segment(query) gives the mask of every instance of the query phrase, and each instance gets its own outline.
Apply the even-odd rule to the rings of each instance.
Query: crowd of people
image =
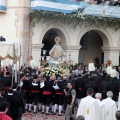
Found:
[[[117,116],[120,120],[120,112],[118,111],[119,105],[118,99],[120,88],[120,66],[114,66],[113,68],[116,72],[115,76],[110,73],[108,73],[106,65],[97,66],[95,71],[90,72],[87,65],[79,64],[74,66],[69,66],[70,76],[65,75],[63,76],[59,76],[55,75],[51,76],[41,74],[41,69],[36,68],[26,67],[22,66],[20,70],[20,80],[16,81],[14,78],[12,82],[12,74],[11,67],[1,68],[0,71],[0,116],[1,120],[21,120],[23,115],[26,111],[35,113],[40,112],[47,115],[51,114],[61,116],[65,113],[65,119],[68,120],[116,120],[115,115],[117,111]],[[77,107],[77,119],[74,113],[74,108]],[[42,66],[42,70],[43,69],[48,66]]]

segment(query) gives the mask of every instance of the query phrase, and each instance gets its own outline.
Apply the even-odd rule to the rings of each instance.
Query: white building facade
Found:
[[[30,6],[31,1],[29,0],[7,0],[6,3],[6,10],[1,10],[0,15],[0,36],[4,37],[8,43],[12,42],[13,43],[17,41],[22,44],[22,52],[21,65],[25,63],[27,66],[29,62],[29,56],[32,55],[34,60],[36,61],[37,66],[40,66],[41,52],[41,51],[44,46],[44,40],[48,40],[53,34],[52,40],[55,36],[60,36],[61,40],[61,43],[60,43],[66,54],[66,60],[71,59],[76,63],[80,62],[81,63],[87,64],[89,59],[95,60],[94,59],[95,57],[99,58],[100,62],[101,63],[105,63],[108,61],[106,60],[111,60],[114,66],[115,65],[119,65],[120,47],[120,30],[119,28],[116,32],[114,29],[106,28],[106,29],[102,26],[97,27],[93,26],[85,27],[85,25],[79,26],[78,25],[75,29],[67,25],[52,22],[50,23],[41,21],[37,22],[31,21],[29,16],[30,12]],[[85,49],[81,49],[84,42],[80,42],[85,40],[86,47]]]

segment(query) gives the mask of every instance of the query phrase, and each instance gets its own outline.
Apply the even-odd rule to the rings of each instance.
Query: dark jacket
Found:
[[[82,78],[78,78],[75,83],[75,87],[77,95],[77,98],[80,99],[84,97],[85,97],[85,92],[84,79]]]
[[[10,104],[11,105],[8,111],[8,115],[14,120],[18,120],[17,119],[19,116],[19,107],[21,106],[20,101],[18,97],[14,95],[6,95],[6,98],[7,100]]]
[[[18,91],[13,91],[13,95],[17,96],[19,98],[21,106],[19,108],[19,113],[20,117],[24,112],[25,114],[25,103],[22,93]]]

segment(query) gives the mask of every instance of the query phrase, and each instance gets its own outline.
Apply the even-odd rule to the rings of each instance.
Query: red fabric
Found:
[[[43,95],[51,95],[51,92],[47,91],[43,91]]]
[[[3,88],[8,89],[9,87],[4,86],[6,87]]]
[[[57,95],[62,95],[64,94],[60,92],[56,92]]]
[[[104,89],[102,92],[106,92]]]
[[[80,89],[80,91],[84,89],[82,88],[78,88],[79,91]]]
[[[37,92],[41,92],[39,91],[35,90],[37,91],[33,90],[31,92],[33,93]]]
[[[23,92],[27,92],[29,90],[23,90]]]
[[[11,118],[7,115],[4,113],[0,113],[0,120],[12,120],[12,118]]]

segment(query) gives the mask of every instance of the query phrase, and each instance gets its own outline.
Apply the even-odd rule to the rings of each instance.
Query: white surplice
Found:
[[[110,98],[107,98],[102,101],[102,102],[105,106],[105,120],[116,120],[115,113],[116,115],[117,109],[116,102],[114,101]]]
[[[100,110],[100,118],[101,120],[105,120],[105,106],[103,102],[102,102],[98,99],[96,99],[98,103]]]
[[[96,99],[95,99],[90,96],[88,96],[82,99],[81,100],[77,113],[77,118],[79,115],[83,115],[85,118],[85,120],[101,120],[100,117],[100,109]]]

